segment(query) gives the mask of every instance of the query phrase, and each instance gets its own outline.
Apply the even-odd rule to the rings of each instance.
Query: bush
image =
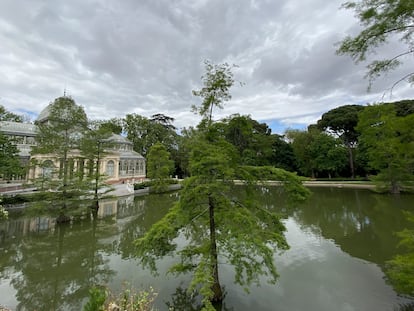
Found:
[[[151,287],[149,290],[136,291],[132,288],[125,288],[118,296],[114,296],[107,290],[100,288],[94,287],[89,290],[89,301],[84,305],[83,311],[96,311],[111,310],[134,311],[152,311],[154,301],[157,295]]]

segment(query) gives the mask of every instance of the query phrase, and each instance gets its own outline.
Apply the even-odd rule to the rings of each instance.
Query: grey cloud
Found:
[[[49,102],[62,94],[65,87],[78,103],[83,105],[90,118],[121,117],[128,113],[137,113],[147,116],[160,112],[173,116],[178,127],[193,125],[198,120],[190,111],[190,106],[201,101],[191,95],[191,90],[200,88],[204,59],[209,59],[216,63],[227,62],[239,65],[234,71],[236,80],[245,82],[245,86],[232,88],[233,100],[223,111],[217,112],[217,117],[236,112],[263,119],[296,117],[304,121],[303,116],[314,115],[329,107],[363,99],[377,98],[378,94],[370,96],[365,93],[364,66],[355,66],[349,58],[336,56],[334,43],[342,39],[345,34],[358,29],[350,13],[339,9],[342,0],[326,1],[319,0],[307,1],[236,0],[164,1],[160,0],[90,1],[41,1],[3,0],[0,4],[0,59],[2,66],[0,73],[1,104],[15,111],[27,104],[36,114]],[[375,92],[387,83],[381,82]],[[404,90],[404,94],[410,94],[409,90]]]

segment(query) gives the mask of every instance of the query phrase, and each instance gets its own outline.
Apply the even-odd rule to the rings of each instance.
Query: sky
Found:
[[[28,116],[33,120],[50,102],[66,93],[82,106],[90,119],[108,119],[134,113],[147,117],[160,113],[175,118],[174,125],[178,128],[195,126],[201,119],[191,111],[191,105],[200,105],[201,99],[192,95],[192,90],[201,89],[205,59],[215,64],[226,63],[237,66],[232,69],[236,82],[230,91],[233,98],[220,110],[215,110],[215,120],[237,113],[268,124],[275,133],[283,133],[286,128],[306,129],[307,125],[314,123],[326,112],[336,107],[352,104],[363,104],[414,98],[414,88],[402,82],[390,93],[389,87],[404,74],[404,67],[375,81],[371,91],[367,92],[366,63],[355,64],[349,56],[338,56],[335,52],[340,41],[347,35],[355,35],[362,29],[352,11],[341,8],[342,0],[124,0],[120,1],[104,0],[39,0],[35,1],[13,0],[1,0],[0,5],[0,104],[10,111]],[[371,57],[397,54],[403,47],[395,39]]]

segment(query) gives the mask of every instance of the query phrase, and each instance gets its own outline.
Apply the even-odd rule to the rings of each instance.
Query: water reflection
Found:
[[[275,310],[410,310],[411,300],[398,297],[385,282],[380,267],[397,253],[398,238],[394,233],[413,226],[404,216],[403,211],[413,207],[414,197],[404,196],[397,198],[348,189],[311,189],[314,193],[307,203],[298,207],[287,207],[277,188],[263,189],[259,192],[264,206],[284,214],[287,228],[287,239],[292,248],[283,254],[275,254],[275,260],[281,277],[277,285],[268,285],[264,278],[261,287],[252,287],[250,295],[233,284],[234,271],[229,265],[221,265],[220,272],[227,291],[227,295],[221,310],[247,310],[253,308],[258,311]],[[54,216],[34,217],[11,213],[9,221],[0,223],[0,304],[19,310],[81,310],[88,294],[89,287],[95,284],[107,285],[114,289],[121,288],[124,281],[129,281],[135,288],[153,286],[159,294],[156,307],[160,310],[200,310],[200,299],[187,295],[188,277],[177,279],[163,275],[167,268],[175,258],[160,259],[160,277],[153,277],[139,267],[134,257],[133,241],[144,234],[156,221],[160,219],[177,199],[177,193],[139,197],[124,197],[117,200],[101,200],[97,220],[87,213],[78,215],[71,224],[57,224]],[[234,195],[243,195],[243,191],[237,190]]]
[[[414,200],[413,196],[400,197],[372,194],[368,195],[361,191],[349,189],[314,189],[314,194],[304,208],[296,209],[292,215],[299,223],[327,239],[333,240],[344,251],[352,256],[382,265],[397,252],[398,237],[394,234],[401,229],[413,226],[407,220],[402,211],[410,209]]]

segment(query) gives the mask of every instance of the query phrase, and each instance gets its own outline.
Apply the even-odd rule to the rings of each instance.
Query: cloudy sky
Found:
[[[90,119],[107,119],[133,113],[149,117],[157,112],[176,118],[175,124],[178,128],[198,124],[199,118],[191,112],[191,105],[200,104],[200,99],[193,96],[191,91],[200,89],[205,59],[215,63],[237,64],[233,71],[236,80],[244,84],[232,87],[232,99],[222,111],[217,112],[216,118],[238,113],[269,124],[275,132],[281,133],[288,127],[303,128],[319,119],[323,113],[333,108],[348,104],[362,104],[412,98],[414,89],[402,83],[390,94],[387,90],[402,72],[397,72],[376,81],[370,93],[366,92],[368,82],[364,78],[366,64],[354,64],[348,56],[335,55],[336,44],[348,34],[356,34],[360,29],[352,11],[341,9],[342,0],[124,0],[73,0],[69,1],[51,0],[0,0],[0,104],[10,111],[35,117],[49,103],[66,92],[79,104],[83,106]],[[395,41],[380,52],[395,54],[401,46]]]

